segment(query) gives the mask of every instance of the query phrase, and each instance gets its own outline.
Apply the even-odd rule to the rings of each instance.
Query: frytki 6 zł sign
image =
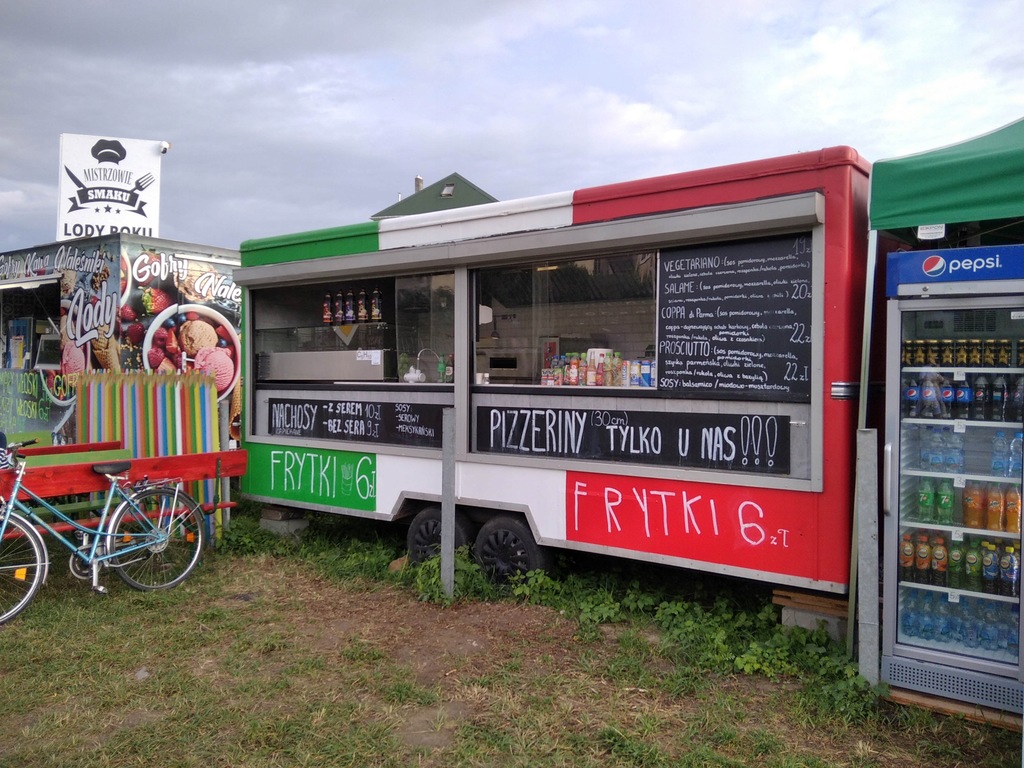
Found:
[[[776,415],[680,413],[542,408],[504,408],[484,406],[476,410],[476,451],[542,457],[608,461],[784,475],[790,472],[789,416]]]

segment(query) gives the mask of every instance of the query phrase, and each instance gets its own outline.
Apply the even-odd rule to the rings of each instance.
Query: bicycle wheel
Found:
[[[174,587],[186,578],[198,563],[205,541],[205,519],[197,503],[188,495],[171,487],[156,487],[143,490],[120,504],[114,512],[108,525],[107,551],[111,553],[131,547],[141,547],[113,557],[109,562],[123,581],[133,588],[141,590],[154,590]]]
[[[47,553],[41,537],[32,524],[20,515],[11,512],[3,538],[0,542],[0,623],[7,622],[23,610],[31,602],[46,577]]]

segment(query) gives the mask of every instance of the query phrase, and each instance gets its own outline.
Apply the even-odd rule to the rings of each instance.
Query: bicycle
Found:
[[[100,568],[112,568],[125,583],[138,590],[166,589],[179,585],[197,565],[205,543],[205,519],[200,506],[180,488],[180,482],[169,480],[128,484],[130,461],[118,461],[93,464],[93,471],[106,477],[110,483],[95,527],[81,523],[37,495],[23,483],[28,461],[18,450],[37,441],[31,440],[0,447],[14,466],[14,483],[0,513],[0,625],[12,619],[29,605],[49,573],[49,554],[39,527],[71,551],[69,567],[76,579],[91,579],[94,592],[107,592],[99,582]],[[54,525],[47,522],[29,503],[54,516]],[[58,523],[74,535],[70,539],[55,528]]]

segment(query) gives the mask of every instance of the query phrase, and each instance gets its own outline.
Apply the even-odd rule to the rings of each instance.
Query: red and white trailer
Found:
[[[411,553],[420,557],[439,541],[443,410],[454,407],[456,544],[471,543],[483,564],[497,569],[546,567],[552,547],[589,551],[837,593],[848,589],[866,252],[868,164],[850,147],[837,148],[599,187],[244,242],[234,280],[243,287],[245,398],[242,441],[250,460],[241,491],[253,499],[306,509],[408,522]]]

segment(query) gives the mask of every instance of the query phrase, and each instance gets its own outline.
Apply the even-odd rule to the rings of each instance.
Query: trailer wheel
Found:
[[[441,546],[441,507],[433,505],[425,507],[414,517],[407,534],[407,549],[410,562],[418,563],[440,554]],[[455,510],[455,549],[473,543],[475,527],[470,519],[462,512]]]
[[[483,524],[476,538],[475,551],[476,558],[481,567],[496,581],[504,581],[516,573],[523,573],[534,570],[551,570],[552,558],[550,551],[537,543],[527,523],[521,518],[508,515],[496,515]]]

